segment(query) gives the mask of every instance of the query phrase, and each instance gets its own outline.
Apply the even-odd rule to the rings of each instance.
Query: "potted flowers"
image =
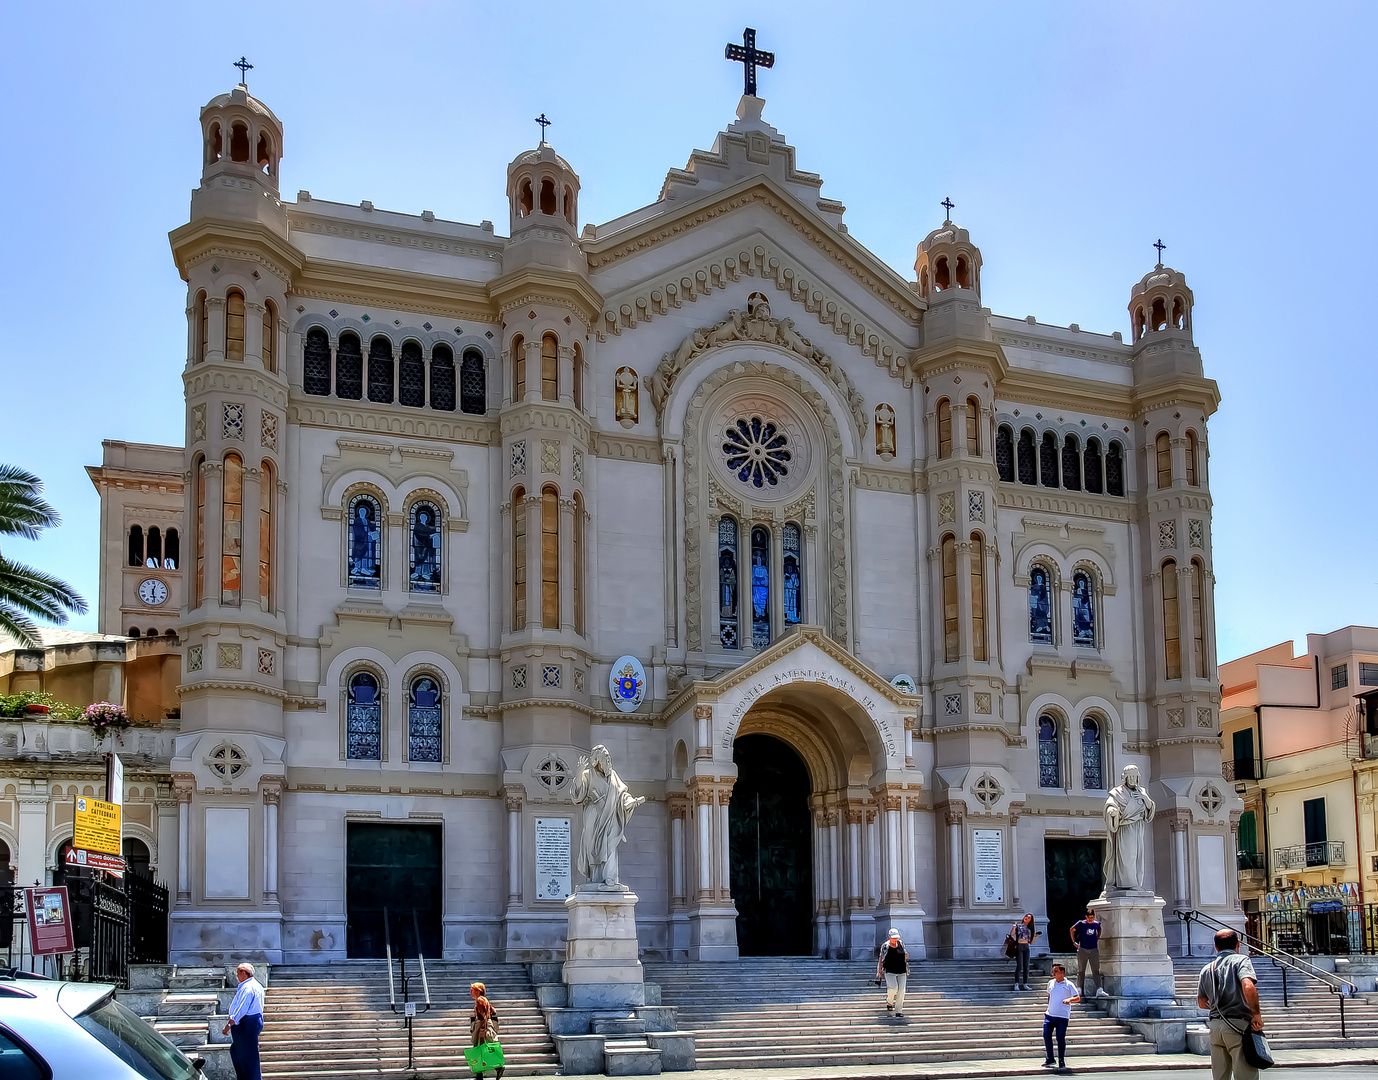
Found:
[[[80,719],[90,726],[98,742],[102,741],[112,732],[118,734],[129,727],[131,722],[127,713],[118,705],[107,702],[97,702],[88,706],[81,715]]]

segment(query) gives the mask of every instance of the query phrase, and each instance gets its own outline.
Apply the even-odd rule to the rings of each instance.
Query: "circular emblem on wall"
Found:
[[[912,676],[905,674],[899,674],[890,680],[890,684],[902,694],[909,696],[916,696],[918,691],[916,683]]]
[[[636,711],[644,699],[646,679],[644,670],[638,659],[629,655],[624,655],[614,662],[610,678],[610,693],[614,704],[619,711],[628,712]]]

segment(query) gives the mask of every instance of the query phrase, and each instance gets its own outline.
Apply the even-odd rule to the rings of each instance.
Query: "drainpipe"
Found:
[[[1264,854],[1265,858],[1265,893],[1269,892],[1272,878],[1271,869],[1271,849],[1268,826],[1268,812],[1265,787],[1262,782],[1265,770],[1265,760],[1262,739],[1261,710],[1263,706],[1259,704],[1255,708],[1259,755],[1258,775],[1260,806],[1263,825]]]

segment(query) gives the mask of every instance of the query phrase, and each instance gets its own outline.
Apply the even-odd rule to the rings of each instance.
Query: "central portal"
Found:
[[[349,958],[383,958],[390,943],[393,956],[440,958],[442,945],[442,834],[440,825],[427,825],[348,822],[346,864],[347,954]]]
[[[808,771],[798,754],[783,741],[764,734],[747,734],[736,739],[732,757],[739,771],[729,807],[731,891],[738,913],[736,921],[738,947],[740,956],[811,955],[812,946],[813,895]]]

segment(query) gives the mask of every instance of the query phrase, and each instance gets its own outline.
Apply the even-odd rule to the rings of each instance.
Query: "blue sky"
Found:
[[[505,163],[536,139],[535,115],[550,115],[550,141],[582,174],[582,219],[601,222],[654,199],[666,173],[733,119],[741,70],[721,55],[749,23],[779,61],[760,76],[767,117],[797,148],[800,167],[822,173],[826,196],[844,201],[852,234],[909,277],[917,241],[939,222],[945,195],[984,253],[983,300],[998,313],[1128,334],[1128,289],[1152,266],[1156,238],[1196,292],[1195,337],[1224,401],[1210,428],[1220,658],[1352,623],[1378,624],[1372,436],[1374,247],[1373,41],[1378,8],[1356,4],[1189,3],[937,4],[452,4],[413,3],[9,4],[0,13],[4,236],[0,288],[9,331],[0,338],[0,459],[38,471],[65,522],[36,545],[7,541],[4,552],[63,574],[91,599],[96,595],[98,499],[81,467],[100,462],[100,439],[181,443],[185,291],[170,258],[166,233],[184,220],[199,170],[198,107],[238,79],[230,62],[247,53],[250,87],[287,125],[282,191],[457,219],[505,223]]]

